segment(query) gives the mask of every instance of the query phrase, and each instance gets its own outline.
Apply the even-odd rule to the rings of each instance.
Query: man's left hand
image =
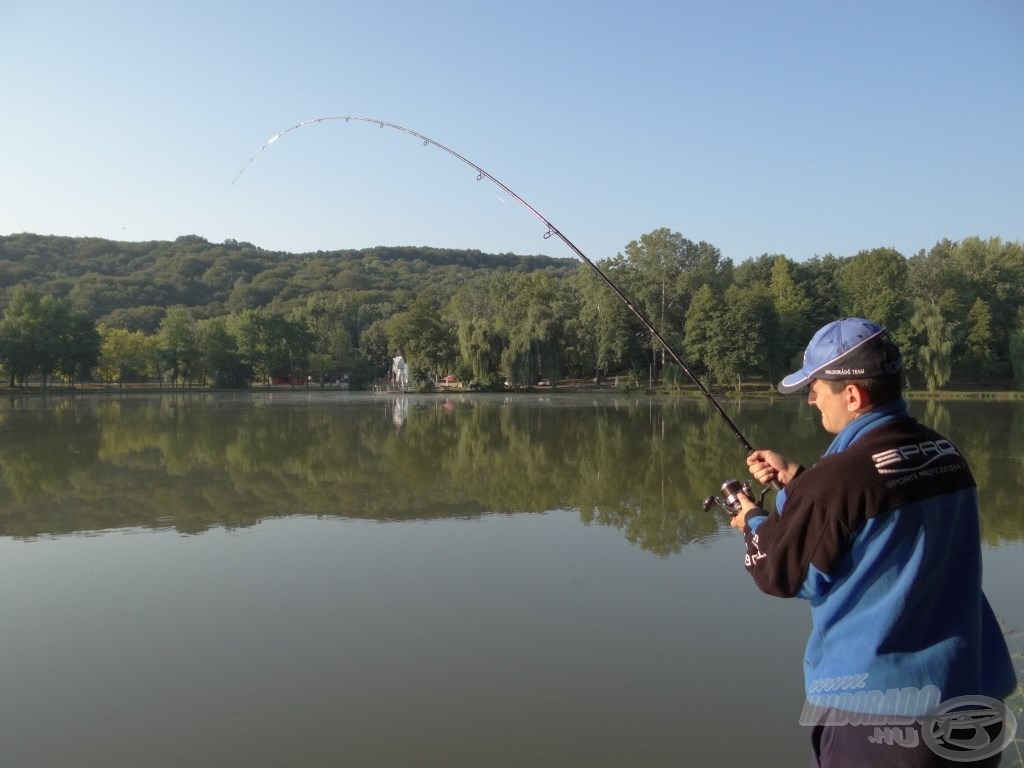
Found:
[[[758,508],[757,504],[743,491],[736,493],[736,497],[740,504],[741,510],[739,513],[733,516],[730,522],[730,526],[739,530],[743,530],[746,525],[746,514],[750,511]]]

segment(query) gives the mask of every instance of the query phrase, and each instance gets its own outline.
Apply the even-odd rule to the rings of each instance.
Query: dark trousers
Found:
[[[994,768],[1000,764],[1002,752],[977,760],[966,761],[966,754],[958,761],[946,759],[935,752],[922,737],[919,723],[901,726],[842,725],[818,725],[813,727],[811,768],[940,768]],[[992,735],[998,739],[998,733],[993,730]]]

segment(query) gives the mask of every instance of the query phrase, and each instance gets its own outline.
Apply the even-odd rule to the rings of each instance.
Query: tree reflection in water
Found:
[[[12,398],[0,404],[0,536],[28,537],[125,528],[170,526],[187,533],[254,525],[263,519],[293,515],[350,517],[385,521],[468,517],[573,509],[584,524],[612,525],[638,546],[662,556],[719,533],[723,522],[700,508],[703,499],[731,477],[745,478],[744,450],[703,399],[568,393],[544,395],[380,395],[374,394],[248,393]],[[1020,540],[1024,534],[1024,466],[1019,447],[1024,441],[1024,402],[912,401],[912,411],[954,439],[968,457],[981,488],[985,541]],[[750,398],[725,404],[752,444],[774,447],[808,464],[821,454],[829,439],[802,398]]]

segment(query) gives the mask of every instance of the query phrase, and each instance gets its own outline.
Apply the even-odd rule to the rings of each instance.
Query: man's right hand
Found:
[[[795,477],[799,469],[799,464],[790,461],[777,452],[761,449],[757,449],[747,457],[748,469],[753,477],[762,485],[769,485],[773,480],[784,486]]]

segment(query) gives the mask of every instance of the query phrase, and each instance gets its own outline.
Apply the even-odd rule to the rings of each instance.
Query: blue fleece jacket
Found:
[[[761,589],[770,594],[809,599],[813,626],[804,661],[808,702],[849,711],[911,716],[934,710],[937,703],[963,694],[1003,699],[1015,688],[1016,679],[1003,634],[981,587],[981,554],[976,486],[965,459],[951,442],[910,417],[905,401],[899,400],[862,415],[845,427],[816,465],[799,473],[776,498],[776,511],[748,516],[746,565]]]

